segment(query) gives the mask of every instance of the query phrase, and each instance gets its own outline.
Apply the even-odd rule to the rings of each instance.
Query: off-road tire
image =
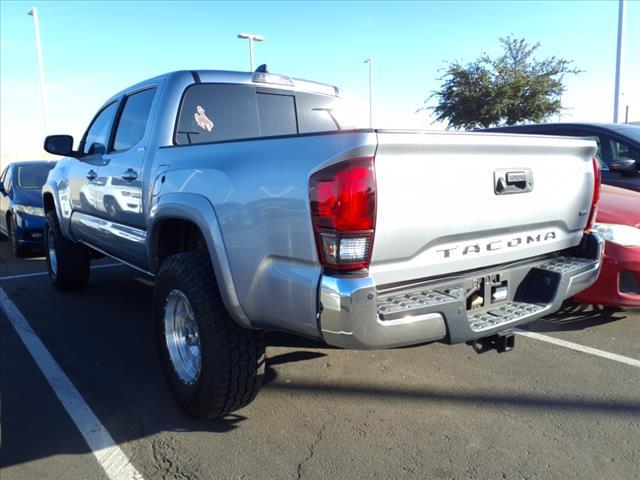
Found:
[[[156,277],[153,301],[153,317],[159,354],[166,380],[178,403],[190,416],[200,419],[208,419],[222,417],[251,403],[255,398],[262,384],[265,368],[265,337],[262,331],[245,329],[237,325],[225,309],[215,279],[209,256],[203,252],[185,252],[168,257],[162,264]],[[171,360],[165,337],[165,326],[164,319],[166,300],[170,292],[177,289],[186,296],[191,306],[199,331],[201,354],[200,373],[193,383],[187,385],[178,375]]]
[[[67,239],[62,233],[55,210],[47,211],[44,232],[44,243],[47,267],[52,284],[57,290],[64,291],[74,291],[82,289],[87,285],[90,274],[90,253],[89,248],[83,245]],[[57,269],[52,268],[52,266],[48,244],[49,240],[49,235],[53,237],[57,262]]]

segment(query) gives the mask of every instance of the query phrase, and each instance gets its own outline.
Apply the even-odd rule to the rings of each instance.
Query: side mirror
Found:
[[[608,167],[610,171],[620,173],[624,176],[629,176],[635,174],[637,170],[636,160],[624,157],[621,157],[616,160],[609,163]]]
[[[78,152],[73,151],[73,137],[69,135],[50,135],[45,138],[44,146],[44,150],[49,153],[56,155],[64,156],[79,157]]]
[[[0,194],[3,195],[7,195],[7,194],[4,188],[4,185],[1,181],[0,183]]]

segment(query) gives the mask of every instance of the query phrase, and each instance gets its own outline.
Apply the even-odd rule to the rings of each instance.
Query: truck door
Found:
[[[84,221],[86,216],[95,216],[97,211],[93,201],[93,190],[95,182],[98,177],[98,170],[104,162],[111,130],[118,106],[118,102],[114,101],[101,109],[94,118],[86,132],[80,144],[79,149],[81,156],[70,163],[68,170],[68,179],[69,205],[72,212],[71,221],[73,235],[83,241],[92,243],[99,231],[93,223]]]
[[[147,138],[146,133],[149,116],[157,88],[151,87],[139,90],[124,97],[116,119],[113,138],[98,172],[100,178],[105,180],[103,185],[95,187],[95,199],[98,215],[107,222],[102,229],[102,235],[95,240],[97,247],[117,257],[137,264],[144,255],[142,254],[145,237],[145,220],[143,207],[142,170],[147,148]]]

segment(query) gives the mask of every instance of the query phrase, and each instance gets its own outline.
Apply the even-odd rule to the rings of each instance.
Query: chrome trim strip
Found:
[[[90,231],[96,231],[101,233],[105,233],[111,237],[120,238],[126,241],[141,245],[145,244],[147,234],[144,230],[113,222],[102,218],[93,216],[81,212],[73,211],[71,218],[71,223],[82,225],[90,229]]]

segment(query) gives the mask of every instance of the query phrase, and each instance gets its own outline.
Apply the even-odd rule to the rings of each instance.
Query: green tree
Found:
[[[440,90],[433,92],[420,110],[433,110],[437,121],[447,121],[448,128],[461,129],[470,129],[504,125],[511,125],[524,122],[540,122],[561,111],[561,96],[564,90],[563,82],[565,75],[581,73],[578,69],[572,67],[572,62],[555,56],[539,60],[533,56],[541,43],[530,45],[524,39],[500,38],[504,51],[500,57],[494,58],[484,54],[474,61],[465,65],[458,62],[448,63],[444,75],[438,79],[443,82]],[[438,103],[434,106],[426,106],[433,97]]]

